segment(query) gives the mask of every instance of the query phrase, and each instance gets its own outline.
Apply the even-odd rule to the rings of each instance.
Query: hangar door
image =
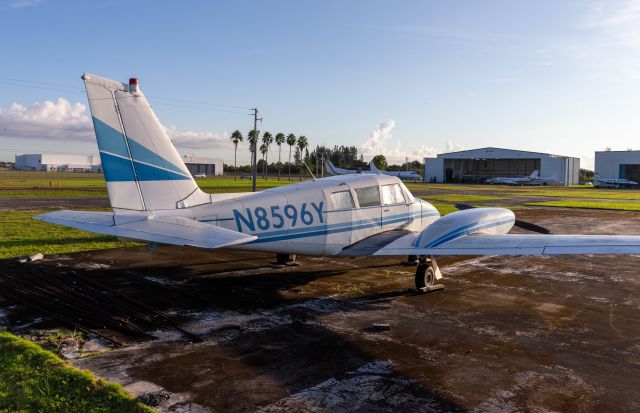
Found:
[[[502,159],[444,159],[445,179],[446,182],[480,182],[488,178],[495,177],[510,177],[527,176],[536,170],[540,170],[540,158],[517,158],[511,159],[506,158]]]
[[[619,164],[619,178],[626,179],[637,182],[640,182],[640,165],[636,164]]]

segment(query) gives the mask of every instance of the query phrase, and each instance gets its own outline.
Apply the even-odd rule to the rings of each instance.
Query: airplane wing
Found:
[[[373,255],[378,251],[399,238],[412,234],[410,231],[398,229],[400,230],[392,230],[384,232],[368,237],[345,248],[339,253],[336,255],[349,256],[368,256]]]
[[[496,235],[476,234],[468,235],[445,242],[433,247],[416,247],[414,244],[419,234],[409,234],[401,237],[376,251],[373,255],[391,255],[395,256],[412,255],[550,255],[577,254],[640,254],[640,236],[596,235],[532,235],[516,234]]]
[[[124,223],[115,224],[113,212],[61,211],[34,216],[34,218],[47,222],[84,230],[92,232],[145,241],[184,246],[191,246],[205,248],[218,248],[246,243],[255,240],[257,237],[200,222],[184,217],[153,217],[149,219],[139,219]]]

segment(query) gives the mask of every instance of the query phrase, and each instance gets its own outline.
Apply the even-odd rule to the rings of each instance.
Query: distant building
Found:
[[[435,158],[425,158],[425,173],[424,178],[426,182],[455,182],[480,183],[494,177],[511,177],[528,176],[537,169],[540,177],[560,185],[578,185],[580,162],[579,158],[551,154],[499,148],[488,147],[440,154]]]
[[[37,154],[29,154],[15,155],[15,169],[22,170],[42,171],[79,172],[101,172],[102,170],[99,156],[95,155],[61,154],[42,153]]]
[[[15,156],[15,169],[22,170],[58,172],[102,172],[100,157],[95,155],[60,154],[41,153],[37,154],[24,154]],[[202,157],[191,155],[183,155],[182,158],[191,174],[204,174],[208,176],[223,175],[223,159]]]
[[[204,174],[208,176],[223,175],[223,160],[216,158],[200,157],[192,154],[190,155],[182,155],[182,158],[187,167],[192,175],[199,174]]]
[[[595,152],[595,173],[598,173],[602,178],[609,179],[626,179],[640,183],[640,150],[627,150],[625,151],[599,151]]]

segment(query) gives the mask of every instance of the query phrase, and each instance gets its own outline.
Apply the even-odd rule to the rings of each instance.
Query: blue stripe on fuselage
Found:
[[[283,235],[276,235],[275,231],[261,234],[257,233],[251,234],[258,236],[258,239],[251,242],[249,244],[281,241],[285,240],[319,236],[323,235],[364,229],[388,224],[404,222],[408,223],[412,220],[416,218],[439,215],[437,212],[433,212],[423,213],[417,212],[415,213],[400,214],[384,218],[381,221],[379,218],[332,224],[291,230],[277,231],[277,233]]]

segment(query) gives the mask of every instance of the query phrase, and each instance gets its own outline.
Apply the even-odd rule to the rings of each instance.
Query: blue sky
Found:
[[[450,149],[495,146],[580,156],[589,167],[595,150],[640,148],[640,0],[586,1],[323,1],[269,1],[217,2],[0,0],[0,33],[3,39],[0,84],[0,159],[12,159],[14,153],[45,150],[77,153],[97,151],[87,127],[88,111],[79,76],[84,71],[124,81],[136,75],[146,95],[158,97],[151,102],[181,151],[233,160],[227,136],[236,128],[245,133],[252,127],[246,108],[258,106],[265,121],[260,129],[306,135],[313,144],[346,144],[359,146],[367,156],[381,152],[396,160],[409,156],[417,158]],[[235,106],[228,107],[186,103],[180,100]],[[239,160],[249,160],[245,147],[239,153]]]

